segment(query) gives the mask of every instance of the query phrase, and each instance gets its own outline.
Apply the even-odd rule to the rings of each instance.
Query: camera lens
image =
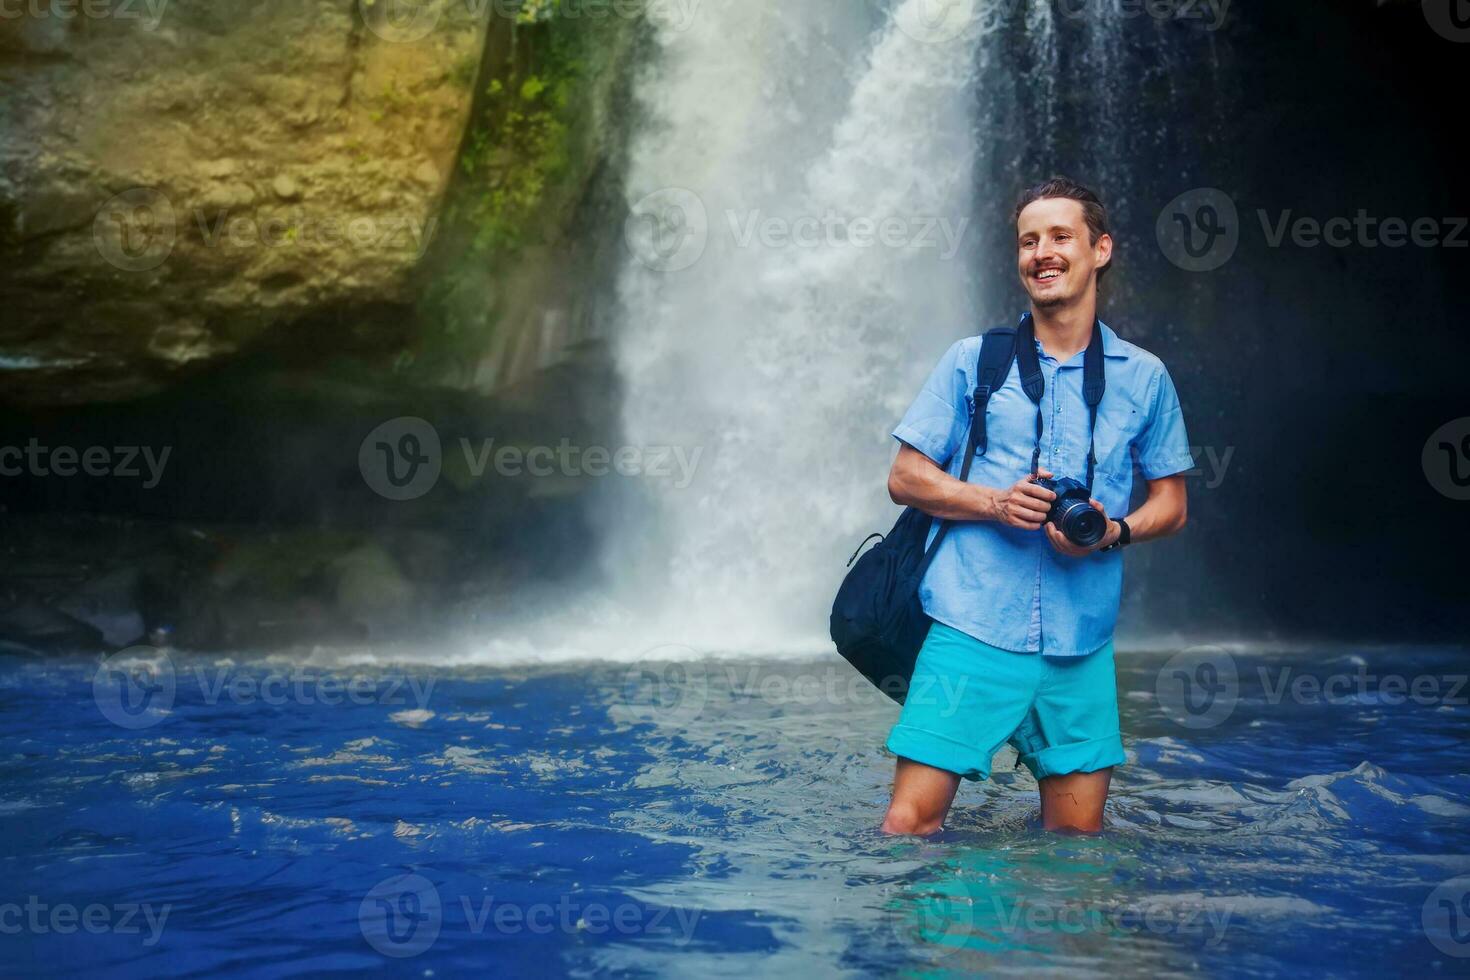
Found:
[[[1107,518],[1085,501],[1071,501],[1066,504],[1057,523],[1064,536],[1079,547],[1091,547],[1103,539],[1107,529]]]

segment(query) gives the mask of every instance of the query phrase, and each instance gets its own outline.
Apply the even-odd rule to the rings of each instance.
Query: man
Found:
[[[920,600],[934,623],[918,656],[911,695],[886,745],[898,758],[893,796],[882,828],[889,833],[926,835],[940,830],[961,779],[987,779],[993,754],[1008,741],[1039,781],[1043,826],[1052,830],[1100,831],[1112,768],[1125,761],[1119,726],[1112,637],[1121,595],[1123,548],[1175,533],[1186,525],[1185,471],[1193,467],[1176,390],[1160,359],[1121,339],[1097,318],[1098,283],[1109,268],[1113,249],[1105,209],[1094,192],[1059,176],[1026,191],[1016,208],[1018,272],[1030,299],[1034,342],[1046,387],[1039,406],[1023,390],[1017,364],[988,403],[986,453],[973,461],[969,482],[959,481],[982,337],[969,338],[952,345],[893,434],[901,446],[888,480],[892,500],[955,523],[921,583]],[[1105,536],[1091,548],[1078,547],[1046,519],[1056,495],[1033,481],[1033,464],[1041,477],[1069,477],[1086,482],[1088,446],[1096,447],[1091,505],[1109,517]],[[1093,427],[1083,392],[1084,365],[1094,330],[1100,331],[1106,386]],[[1135,453],[1148,490],[1144,504],[1124,517],[1130,498]]]

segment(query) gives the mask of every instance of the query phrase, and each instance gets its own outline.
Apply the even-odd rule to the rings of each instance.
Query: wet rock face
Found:
[[[426,0],[410,9],[386,0],[25,0],[0,22],[0,398],[37,404],[95,402],[147,393],[166,385],[184,368],[230,357],[262,334],[329,311],[338,316],[410,302],[408,279],[435,233],[437,211],[469,114],[487,21],[461,0]]]

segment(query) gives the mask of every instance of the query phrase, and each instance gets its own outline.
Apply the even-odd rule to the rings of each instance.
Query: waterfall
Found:
[[[621,313],[616,354],[626,393],[622,425],[630,447],[679,446],[699,462],[689,485],[652,485],[646,506],[630,508],[606,547],[607,568],[641,605],[648,636],[708,649],[783,649],[825,643],[826,613],[850,551],[868,531],[886,528],[896,515],[884,485],[894,445],[888,434],[939,355],[954,339],[977,331],[968,234],[976,149],[973,112],[976,45],[987,30],[983,19],[961,8],[959,22],[932,19],[931,0],[901,0],[874,15],[864,4],[809,1],[755,5],[706,2],[683,30],[664,28],[636,91],[645,118],[633,141],[629,171],[628,262],[618,285]]]

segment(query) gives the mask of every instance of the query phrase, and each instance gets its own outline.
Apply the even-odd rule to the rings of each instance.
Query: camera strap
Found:
[[[1036,348],[1033,314],[1027,313],[1022,319],[1017,331],[1016,357],[1023,390],[1037,408],[1034,445],[1032,458],[1031,473],[1033,478],[1038,476],[1044,423],[1042,401],[1045,391],[1045,379],[1041,369]],[[1083,391],[1089,414],[1089,446],[1087,460],[1086,486],[1091,490],[1095,474],[1095,428],[1099,405],[1106,389],[1101,321],[1096,321],[1084,360]]]

